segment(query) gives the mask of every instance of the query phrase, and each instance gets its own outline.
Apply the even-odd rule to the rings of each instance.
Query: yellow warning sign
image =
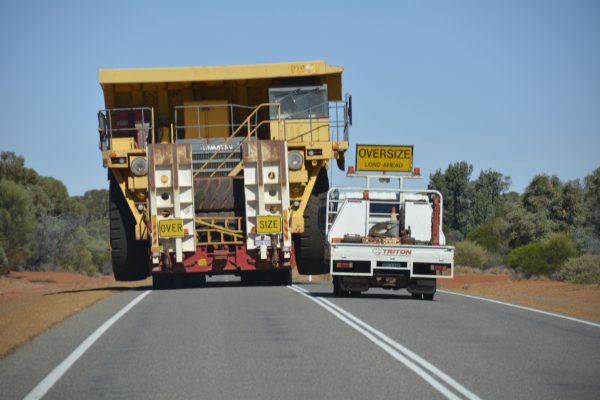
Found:
[[[257,234],[268,234],[281,233],[282,229],[281,222],[281,216],[257,216]]]
[[[401,172],[411,172],[413,164],[413,146],[387,145],[366,145],[356,144],[356,171],[378,171]]]

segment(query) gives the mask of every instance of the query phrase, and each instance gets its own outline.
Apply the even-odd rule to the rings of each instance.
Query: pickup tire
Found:
[[[132,281],[143,280],[149,276],[149,245],[147,241],[140,241],[135,239],[135,221],[127,204],[123,194],[113,175],[110,176],[109,197],[110,237],[111,252],[113,272],[115,280],[120,281]]]
[[[334,276],[333,279],[333,295],[336,297],[340,297],[342,293],[341,287],[340,285],[339,278],[336,276]]]
[[[325,234],[326,202],[327,192],[329,188],[329,184],[326,170],[322,169],[320,172],[304,213],[304,232],[294,235],[294,245],[296,261],[299,274],[304,275],[319,275],[329,273],[329,265],[324,262],[324,246],[326,238]]]

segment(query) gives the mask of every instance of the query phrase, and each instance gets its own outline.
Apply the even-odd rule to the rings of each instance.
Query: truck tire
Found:
[[[326,238],[325,234],[326,202],[326,198],[329,185],[327,174],[324,168],[320,172],[304,213],[304,232],[294,236],[294,246],[298,272],[302,275],[317,275],[329,273],[329,265],[324,262],[324,245]]]
[[[148,256],[149,246],[147,241],[139,241],[135,239],[135,233],[134,228],[135,224],[134,219],[118,184],[111,174],[110,180],[109,193],[110,233],[110,240],[113,272],[115,280],[120,281],[132,281],[143,280],[149,276]]]

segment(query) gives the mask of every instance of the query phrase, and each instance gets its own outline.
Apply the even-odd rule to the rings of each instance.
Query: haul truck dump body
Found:
[[[278,283],[289,282],[294,265],[304,274],[328,273],[330,268],[324,261],[325,222],[323,218],[326,192],[329,188],[327,170],[332,159],[343,171],[351,116],[351,98],[342,96],[341,69],[321,61],[231,66],[100,70],[99,75],[106,107],[98,113],[100,146],[110,182],[111,242],[114,275],[117,280],[137,280],[152,275],[157,286],[185,273],[214,274],[237,274],[250,281],[258,277]]]
[[[446,246],[442,227],[443,196],[437,191],[372,188],[368,184],[366,188],[336,187],[329,190],[327,198],[327,241],[325,253],[333,277],[334,295],[365,292],[372,286],[395,290],[406,288],[414,298],[433,299],[436,289],[436,278],[453,278],[453,247]],[[391,175],[381,175],[380,179],[389,180]]]

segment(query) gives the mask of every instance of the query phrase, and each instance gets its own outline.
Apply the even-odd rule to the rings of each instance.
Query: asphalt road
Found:
[[[360,297],[332,298],[330,283],[297,284],[293,287],[242,287],[237,282],[209,282],[208,287],[149,292],[72,361],[73,365],[43,388],[44,399],[142,398],[147,399],[363,399],[455,399],[600,399],[600,328],[529,311],[438,292],[434,301],[411,300],[406,292],[370,291]],[[138,291],[127,291],[103,300],[51,329],[0,362],[0,399],[22,399],[96,330],[135,298],[146,293],[149,288]]]

